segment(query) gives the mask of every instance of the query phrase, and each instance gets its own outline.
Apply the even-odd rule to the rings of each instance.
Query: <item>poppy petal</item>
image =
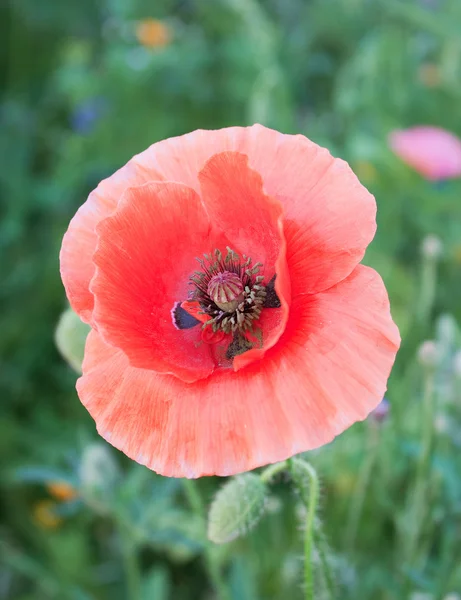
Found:
[[[286,135],[259,125],[245,128],[233,127],[215,131],[199,131],[177,138],[173,138],[152,146],[141,156],[146,165],[151,164],[169,180],[180,181],[198,190],[198,174],[212,155],[227,151],[239,152],[248,156],[249,168],[260,174],[266,194],[277,199],[283,204],[287,247],[287,260],[290,274],[294,268],[293,286],[297,284],[303,293],[313,293],[327,289],[349,275],[362,258],[376,231],[376,204],[374,198],[361,184],[346,162],[333,158],[328,151],[301,135]]]
[[[310,192],[305,202],[299,200],[292,204],[284,223],[284,229],[287,242],[287,260],[292,286],[292,294],[315,293],[325,290],[344,279],[362,259],[366,248],[373,238],[376,230],[376,204],[373,196],[363,187],[345,162],[336,158],[325,174]]]
[[[95,267],[92,259],[97,243],[96,227],[99,222],[111,214],[115,209],[123,193],[127,188],[141,185],[149,181],[162,179],[161,174],[157,173],[152,166],[148,171],[138,164],[136,155],[134,158],[110,177],[102,181],[79,209],[71,221],[63,240],[60,255],[60,270],[67,297],[73,309],[84,322],[91,324],[94,299],[89,289],[89,284],[94,274]]]
[[[248,167],[248,156],[235,152],[224,152],[210,157],[199,174],[202,196],[210,221],[223,231],[225,229],[229,241],[247,255],[252,257],[253,262],[262,262],[265,269],[273,270],[279,256],[283,242],[283,208],[280,202],[269,197],[263,191],[263,182],[260,175]]]
[[[264,263],[261,272],[271,279],[274,270],[277,277],[277,292],[280,302],[280,307],[269,315],[265,309],[257,323],[263,334],[261,347],[252,349],[235,357],[233,364],[235,371],[262,357],[266,351],[276,343],[283,332],[288,316],[290,297],[290,282],[286,262],[286,246],[283,231],[283,208],[280,202],[266,195],[263,190],[263,182],[260,175],[248,167],[248,157],[243,154],[235,152],[225,152],[213,156],[205,165],[199,175],[203,201],[212,223],[225,232],[231,245],[252,258],[254,264],[258,262]]]
[[[200,199],[192,189],[173,183],[150,183],[126,191],[115,212],[109,217],[99,223],[97,230],[99,237],[98,246],[93,259],[97,269],[90,286],[95,298],[93,316],[95,324],[105,340],[123,351],[133,366],[171,373],[189,382],[209,375],[216,365],[207,346],[200,343],[200,327],[178,330],[173,321],[171,311],[176,302],[187,296],[190,277],[197,265],[194,258],[217,247],[225,247],[228,241],[211,226]]]
[[[255,468],[325,444],[356,421],[362,419],[381,402],[399,343],[399,335],[390,315],[387,295],[379,274],[367,267],[359,266],[344,281],[318,295],[300,295],[293,299],[288,324],[278,344],[267,352],[265,359],[236,373],[228,370],[188,385],[174,377],[132,367],[122,352],[106,344],[98,332],[93,330],[88,337],[82,375],[77,384],[79,396],[95,420],[100,434],[130,457],[166,476],[230,475]]]
[[[134,158],[112,176],[102,182],[75,215],[64,238],[60,257],[62,277],[71,306],[86,322],[90,322],[94,299],[88,287],[95,270],[92,258],[97,243],[96,226],[99,221],[111,214],[126,189],[151,181],[176,181],[200,191],[199,173],[213,155],[228,151],[237,152],[247,155],[249,167],[259,173],[264,183],[265,193],[283,203],[286,218],[285,235],[288,239],[288,265],[297,275],[295,282],[303,292],[310,293],[326,289],[346,277],[360,261],[375,232],[375,203],[373,198],[361,185],[346,163],[332,157],[328,151],[300,135],[286,135],[259,125],[245,128],[232,127],[215,131],[199,130],[186,135],[158,142]]]

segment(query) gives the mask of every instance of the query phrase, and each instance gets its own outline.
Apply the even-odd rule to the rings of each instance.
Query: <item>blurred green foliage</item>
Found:
[[[336,598],[348,600],[406,600],[418,593],[440,600],[461,588],[461,392],[458,324],[461,320],[461,180],[432,184],[402,164],[386,146],[390,130],[418,124],[440,125],[461,135],[461,2],[457,0],[212,0],[11,0],[0,5],[1,72],[0,271],[0,387],[2,402],[0,437],[2,496],[0,598],[19,600],[193,600],[214,598],[205,567],[209,549],[202,517],[190,511],[188,495],[179,481],[162,478],[129,461],[98,440],[93,423],[74,393],[75,374],[60,357],[54,343],[54,330],[66,303],[59,275],[58,257],[61,238],[72,215],[97,183],[154,141],[193,130],[259,122],[289,133],[302,133],[349,161],[361,180],[377,197],[379,230],[365,261],[379,270],[388,286],[394,315],[404,340],[389,385],[390,416],[382,425],[370,421],[354,426],[331,445],[309,455],[323,480],[321,515],[335,572]],[[298,498],[291,493],[287,476],[276,479],[262,522],[246,537],[213,551],[232,600],[302,599]],[[411,540],[412,491],[424,446],[421,430],[430,419],[430,454],[426,471],[424,521],[416,546]],[[148,18],[160,19],[168,34],[166,42],[140,43],[139,22]],[[437,337],[440,356],[434,369],[419,364],[415,356],[423,339]],[[420,246],[426,235],[435,233],[443,242],[443,253],[436,265],[421,257]],[[206,478],[198,484],[203,503],[209,504],[220,481]],[[433,379],[435,405],[423,406],[428,377]],[[434,294],[427,290],[427,274],[437,277]],[[61,496],[50,484],[61,483]]]

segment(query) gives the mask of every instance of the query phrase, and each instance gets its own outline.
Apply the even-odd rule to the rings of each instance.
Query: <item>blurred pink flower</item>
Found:
[[[423,176],[430,180],[440,180],[461,177],[461,140],[452,133],[441,128],[430,126],[417,126],[404,130],[395,130],[389,136],[389,144],[394,153]]]

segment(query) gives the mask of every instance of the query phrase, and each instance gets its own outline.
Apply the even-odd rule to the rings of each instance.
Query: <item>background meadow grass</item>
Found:
[[[259,122],[288,133],[302,133],[349,161],[361,181],[377,196],[379,230],[364,260],[383,275],[403,341],[388,387],[389,415],[380,422],[372,418],[351,428],[330,445],[307,455],[322,479],[316,555],[320,566],[325,541],[335,576],[335,598],[347,600],[454,600],[461,586],[461,180],[430,183],[401,163],[387,148],[389,131],[419,124],[439,125],[461,135],[461,2],[457,0],[133,0],[16,0],[0,4],[1,88],[0,357],[1,416],[0,421],[1,489],[0,599],[19,600],[209,600],[216,598],[208,574],[211,561],[224,575],[230,600],[298,600],[302,598],[302,505],[284,474],[272,484],[266,515],[250,534],[229,544],[210,548],[203,536],[203,519],[189,508],[194,501],[181,481],[163,478],[130,461],[99,439],[93,423],[75,394],[76,374],[59,355],[54,342],[55,326],[67,304],[57,268],[60,242],[69,220],[97,183],[154,141],[193,130]],[[207,505],[222,482],[213,477],[198,482],[202,501]],[[328,598],[322,577],[318,576],[316,598]],[[78,332],[71,335],[74,362],[79,343]],[[428,236],[437,235],[443,247],[438,249]],[[65,321],[61,331],[68,332],[76,323]],[[420,344],[434,338],[437,346]]]

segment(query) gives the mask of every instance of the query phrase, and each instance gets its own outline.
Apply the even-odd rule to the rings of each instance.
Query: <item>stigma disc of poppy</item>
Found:
[[[387,294],[378,273],[359,264],[375,231],[375,202],[347,165],[304,137],[286,135],[258,126],[199,132],[155,144],[132,160],[116,174],[101,183],[74,217],[62,243],[61,270],[69,301],[76,312],[93,327],[88,338],[78,394],[95,421],[101,435],[132,458],[167,476],[229,475],[275,462],[326,443],[357,420],[363,420],[382,398],[399,343],[398,331],[390,316]]]

